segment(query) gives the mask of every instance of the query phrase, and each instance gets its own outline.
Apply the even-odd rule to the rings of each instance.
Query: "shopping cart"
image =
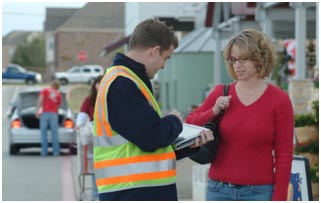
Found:
[[[93,145],[92,124],[88,122],[78,130],[77,135],[78,133],[77,140],[77,159],[78,167],[77,165],[78,171],[79,193],[78,198],[79,200],[84,201],[93,200],[92,187],[92,176],[94,175],[93,164]]]

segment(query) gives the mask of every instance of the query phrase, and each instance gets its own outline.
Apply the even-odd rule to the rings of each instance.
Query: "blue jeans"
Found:
[[[273,185],[229,185],[229,184],[213,180],[210,179],[208,182],[206,198],[207,201],[272,201]]]
[[[58,121],[58,114],[56,113],[43,112],[40,117],[40,121],[41,139],[41,154],[42,156],[46,156],[48,153],[48,145],[47,134],[48,126],[50,126],[51,134],[51,139],[53,151],[53,155],[57,157],[60,153],[60,149],[58,137],[58,126],[59,128]]]

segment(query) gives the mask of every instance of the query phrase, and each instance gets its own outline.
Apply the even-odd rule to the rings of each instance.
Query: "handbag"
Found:
[[[214,136],[214,140],[206,143],[206,144],[200,147],[199,151],[188,157],[192,160],[200,164],[206,164],[211,163],[215,160],[219,145],[220,138],[219,133],[219,126],[224,114],[224,110],[221,110],[218,116],[212,119],[207,123],[206,123],[204,127],[209,129],[212,130]],[[223,90],[223,96],[227,96],[229,87],[229,85],[224,85]]]

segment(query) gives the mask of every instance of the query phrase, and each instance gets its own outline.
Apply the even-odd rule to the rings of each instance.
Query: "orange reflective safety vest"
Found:
[[[169,185],[176,182],[176,156],[172,146],[170,145],[164,148],[160,148],[153,152],[146,152],[120,135],[111,128],[108,119],[108,105],[106,100],[109,88],[113,81],[120,76],[125,77],[133,81],[149,103],[161,117],[161,111],[154,97],[148,88],[140,78],[133,72],[129,69],[123,66],[115,66],[109,68],[100,83],[100,87],[98,91],[94,113],[94,166],[96,182],[99,193],[111,192],[134,188],[156,186]]]

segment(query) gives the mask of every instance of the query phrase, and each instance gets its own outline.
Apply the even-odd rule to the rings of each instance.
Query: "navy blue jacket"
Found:
[[[117,77],[111,85],[107,97],[109,121],[112,129],[120,134],[125,138],[136,145],[144,151],[152,152],[159,148],[166,147],[174,141],[182,130],[182,124],[176,116],[172,115],[168,115],[161,118],[154,109],[148,102],[136,85],[136,84],[129,79],[124,77]],[[177,200],[176,184],[153,187],[145,187],[107,193],[99,194],[100,200],[121,200],[125,201],[129,200],[133,200],[137,201],[142,200],[149,200],[153,201],[169,200],[173,201]],[[122,65],[132,70],[147,86],[153,93],[151,83],[147,75],[146,70],[144,65],[133,60],[122,54],[117,53],[113,65]],[[198,151],[198,149],[193,149],[187,148],[182,150],[176,151],[176,156],[178,160]]]

